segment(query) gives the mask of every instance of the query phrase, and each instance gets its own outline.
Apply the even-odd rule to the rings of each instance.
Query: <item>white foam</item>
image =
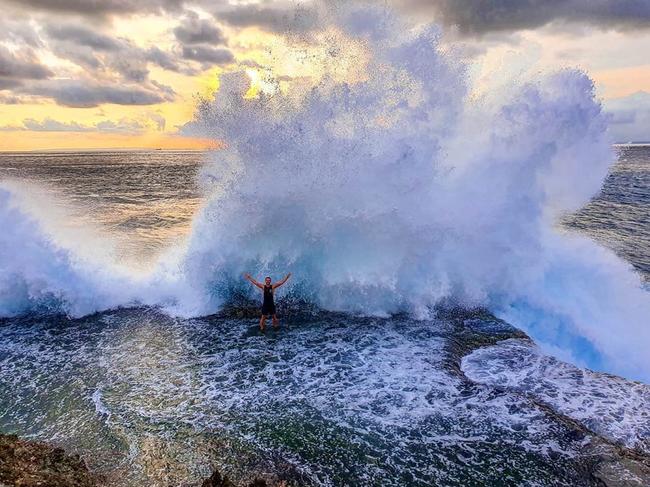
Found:
[[[609,375],[578,368],[547,355],[527,340],[511,339],[490,347],[478,349],[463,359],[462,369],[466,376],[475,382],[522,393],[581,423],[590,430],[609,439],[650,454],[650,386]]]
[[[107,420],[110,419],[111,414],[110,410],[107,409],[105,405],[102,401],[102,394],[100,389],[96,389],[93,393],[91,397],[97,413],[98,414],[107,418]]]
[[[463,65],[439,49],[436,29],[417,29],[393,19],[360,29],[357,12],[344,11],[330,21],[345,31],[351,43],[363,39],[367,48],[367,78],[345,82],[327,76],[309,92],[281,91],[251,99],[242,97],[250,85],[245,74],[225,74],[215,100],[201,105],[191,132],[228,142],[203,173],[216,192],[196,220],[183,268],[186,276],[186,309],[201,313],[218,307],[224,297],[209,290],[239,282],[242,271],[279,274],[289,267],[294,273],[293,291],[329,309],[379,315],[405,310],[421,317],[442,298],[452,297],[463,304],[487,306],[557,352],[593,367],[648,380],[650,361],[644,345],[650,342],[650,296],[628,264],[590,240],[557,231],[557,217],[581,207],[598,192],[614,157],[606,132],[606,122],[587,76],[577,71],[563,71],[511,89],[500,97],[486,97],[483,103],[469,102]]]
[[[245,272],[278,276],[290,269],[295,276],[286,289],[327,309],[382,316],[399,311],[426,318],[430,307],[449,297],[465,305],[482,305],[522,328],[549,350],[591,367],[650,382],[650,325],[650,296],[630,266],[590,240],[557,232],[557,218],[582,206],[599,191],[615,156],[606,132],[607,124],[589,78],[583,72],[567,70],[513,86],[508,92],[472,101],[464,64],[439,46],[436,26],[414,26],[374,9],[342,8],[322,23],[327,35],[313,39],[332,39],[331,57],[323,60],[321,80],[311,89],[277,89],[247,98],[250,81],[245,73],[225,73],[214,99],[200,103],[188,133],[227,142],[225,149],[215,152],[202,174],[209,201],[196,218],[187,247],[165,254],[156,272],[140,280],[94,262],[80,262],[75,253],[52,242],[34,217],[11,207],[9,194],[0,193],[0,225],[7,230],[0,241],[0,314],[18,313],[52,298],[75,315],[135,302],[168,306],[170,312],[192,316],[215,312],[234,291],[250,290],[240,276]],[[347,52],[360,53],[353,77],[340,76]]]

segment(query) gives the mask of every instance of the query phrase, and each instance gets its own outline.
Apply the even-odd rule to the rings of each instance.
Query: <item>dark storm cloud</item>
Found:
[[[552,23],[575,23],[590,24],[613,29],[636,28],[650,28],[650,1],[645,0],[473,0],[394,0],[397,5],[415,12],[432,14],[434,18],[447,25],[456,25],[463,34],[480,35],[490,32],[501,31],[515,31],[525,29],[532,29]]]
[[[215,23],[214,19],[200,18],[194,11],[187,11],[185,16],[173,31],[178,43],[175,55],[181,59],[190,62],[185,64],[182,71],[186,74],[196,74],[198,71],[191,67],[195,63],[201,63],[201,69],[205,70],[215,65],[223,65],[233,62],[235,58],[232,52],[224,47],[213,47],[217,45],[225,45],[227,40],[222,30]]]
[[[129,85],[102,84],[81,80],[50,80],[38,83],[31,83],[20,89],[28,94],[44,97],[51,98],[59,104],[65,106],[81,108],[95,107],[101,104],[136,105],[150,105],[173,100],[173,95],[155,86],[150,88],[137,85],[133,86]]]
[[[126,50],[119,55],[110,57],[107,61],[107,65],[114,71],[118,72],[126,80],[141,83],[145,82],[148,79],[149,73],[147,66],[146,60],[142,51],[135,49],[130,52]]]
[[[48,46],[53,53],[84,68],[88,76],[99,79],[118,75],[126,81],[143,83],[149,80],[148,64],[153,64],[165,69],[190,75],[196,74],[196,70],[190,66],[187,60],[221,64],[230,61],[232,56],[223,51],[211,49],[207,46],[195,47],[199,42],[224,43],[226,38],[212,19],[202,20],[193,12],[187,12],[181,23],[175,30],[176,37],[185,42],[172,52],[166,52],[155,46],[144,48],[137,46],[132,40],[121,37],[112,37],[106,33],[71,22],[45,26],[43,32]],[[193,47],[183,48],[186,44]]]
[[[17,80],[9,78],[4,78],[0,75],[0,91],[12,89],[17,87],[20,86],[21,82]]]
[[[32,51],[28,49],[17,52],[12,52],[4,46],[0,44],[0,90],[12,88],[19,86],[26,80],[39,80],[46,79],[54,74],[48,68],[41,64]]]
[[[177,72],[181,70],[180,66],[176,59],[171,54],[164,51],[154,46],[145,51],[145,56],[146,60],[152,63],[157,65],[162,68],[167,70]]]
[[[221,30],[209,19],[201,19],[193,12],[188,12],[186,16],[174,30],[177,40],[184,44],[221,44],[225,43],[226,39]]]
[[[94,77],[104,77],[113,73],[117,74],[127,81],[144,82],[148,79],[149,73],[146,63],[151,62],[157,64],[162,63],[172,66],[172,59],[165,60],[162,51],[150,52],[139,47],[128,39],[112,37],[96,30],[81,25],[68,23],[61,25],[47,25],[44,30],[49,47],[53,53],[86,69],[87,73]]]
[[[178,11],[182,6],[185,0],[0,0],[0,3],[10,4],[30,10],[35,9],[58,13],[79,15],[93,17],[100,17],[110,15],[122,15],[140,12],[147,13],[158,13],[166,11]]]
[[[71,61],[84,68],[88,75],[98,78],[109,76],[111,72],[116,74],[126,81],[144,82],[148,79],[149,71],[147,67],[148,58],[146,52],[130,43],[124,42],[119,50],[103,52],[90,47],[65,41],[66,42],[50,42],[49,46],[52,52],[61,58]]]
[[[95,55],[95,51],[87,46],[83,46],[62,42],[50,42],[49,45],[50,50],[58,57],[72,62],[84,68],[88,71],[95,71],[103,68],[104,64],[102,60]]]
[[[560,25],[575,24],[585,24],[614,29],[639,28],[650,28],[650,0],[414,0],[388,0],[385,4],[418,16],[422,21],[433,21],[449,26],[456,26],[462,34],[477,36],[497,32],[509,33],[524,29],[532,29],[552,23]],[[281,0],[230,6],[217,5],[213,10],[218,19],[237,27],[255,26],[274,32],[300,32],[318,28],[323,19],[319,13],[328,10],[332,12],[351,3],[362,5],[378,5],[367,0],[354,0],[347,2],[319,0],[309,3],[298,4]]]
[[[269,31],[281,33],[289,31],[298,32],[311,30],[318,27],[319,14],[315,4],[301,5],[282,1],[276,2],[267,2],[263,4],[247,4],[218,9],[214,12],[217,18],[233,26],[240,27],[256,26]]]
[[[214,48],[206,46],[182,46],[182,55],[184,59],[196,61],[205,64],[216,64],[218,65],[230,63],[234,61],[234,55],[228,49],[220,48]]]
[[[68,25],[53,25],[47,26],[45,30],[49,37],[56,40],[69,42],[77,45],[86,46],[99,51],[117,51],[122,47],[121,43],[109,36],[99,33],[95,30],[76,24],[70,24]]]
[[[151,80],[151,84],[158,90],[162,93],[162,95],[166,97],[168,101],[170,101],[174,99],[176,95],[176,94],[172,87],[166,85],[158,82],[154,80]]]
[[[435,20],[447,25],[457,25],[462,33],[477,35],[497,31],[513,31],[538,27],[551,23],[582,23],[617,29],[630,28],[650,28],[650,1],[646,0],[388,0],[387,3],[424,16],[423,20]],[[256,3],[233,5],[224,0],[0,0],[0,4],[10,5],[29,12],[37,10],[78,16],[97,17],[128,15],[136,13],[152,13],[179,12],[189,5],[199,5],[214,12],[218,18],[234,26],[257,26],[275,32],[311,30],[319,25],[318,6],[334,7],[351,2],[317,0],[300,4],[286,0],[273,0]],[[355,3],[373,4],[365,0],[351,0]],[[180,37],[185,36],[181,26]],[[215,35],[207,30],[206,35]]]

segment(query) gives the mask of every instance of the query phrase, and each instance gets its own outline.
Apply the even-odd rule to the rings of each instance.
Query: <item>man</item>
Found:
[[[266,319],[268,315],[272,315],[272,321],[274,329],[279,326],[274,299],[274,291],[286,283],[291,276],[290,272],[286,277],[273,285],[270,277],[266,277],[264,285],[252,278],[250,274],[245,274],[245,278],[263,291],[263,296],[262,315],[260,321],[260,330],[264,332]]]

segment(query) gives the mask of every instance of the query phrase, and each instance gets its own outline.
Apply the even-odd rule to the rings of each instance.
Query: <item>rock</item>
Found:
[[[14,435],[6,435],[0,434],[0,487],[18,486],[23,487],[100,487],[105,485],[106,479],[93,474],[88,469],[84,461],[77,455],[69,455],[62,449],[44,443],[20,439]],[[202,482],[201,487],[272,487],[264,480],[258,479],[240,486],[235,484],[216,470],[211,476]],[[285,482],[279,482],[275,487],[283,487]]]
[[[608,458],[604,458],[593,475],[607,487],[645,487],[650,485],[650,466],[642,461],[634,459],[622,457],[612,457]]]
[[[205,479],[201,485],[201,487],[238,487],[237,485],[232,483],[227,477],[222,476],[218,470],[215,470],[209,478]],[[265,480],[260,479],[256,479],[246,485],[246,487],[270,487]],[[277,485],[277,487],[281,487],[285,484],[283,483]]]
[[[226,477],[222,476],[218,470],[215,470],[210,478],[207,479],[203,482],[201,487],[238,487],[233,483]],[[261,479],[254,479],[251,483],[247,484],[247,487],[268,487],[267,482]]]
[[[96,487],[100,485],[99,478],[91,474],[83,461],[77,456],[66,455],[63,449],[53,447],[43,443],[22,440],[13,435],[0,435],[0,485],[6,485],[26,487],[46,486],[51,487]]]
[[[221,476],[219,471],[215,470],[211,477],[207,479],[202,483],[202,487],[235,487],[235,485],[226,478]]]

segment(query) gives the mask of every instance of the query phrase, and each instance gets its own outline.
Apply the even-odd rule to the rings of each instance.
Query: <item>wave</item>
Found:
[[[41,223],[20,206],[26,204],[7,188],[0,188],[0,226],[5,230],[0,235],[0,316],[10,316],[33,310],[51,311],[64,308],[72,314],[82,315],[96,311],[100,307],[110,306],[119,304],[121,300],[115,296],[114,275],[112,271],[87,261],[82,263],[80,258],[70,250],[59,245],[45,232]]]
[[[650,452],[650,426],[645,413],[650,405],[650,387],[615,377],[582,370],[541,353],[539,349],[526,340],[508,339],[496,345],[476,350],[462,359],[462,370],[468,378],[476,382],[524,394],[583,424],[588,429],[608,439],[644,453]]]
[[[133,301],[165,305],[178,314],[199,315],[216,311],[235,292],[247,292],[240,275],[245,271],[276,276],[290,269],[294,275],[289,291],[326,309],[373,315],[407,312],[425,319],[438,302],[451,299],[464,306],[484,306],[528,332],[547,349],[576,363],[650,381],[650,359],[643,346],[649,342],[650,298],[630,266],[589,239],[561,231],[556,224],[562,215],[577,210],[597,194],[615,157],[607,133],[607,124],[588,75],[571,69],[553,73],[498,94],[477,98],[468,79],[468,67],[441,45],[435,26],[415,27],[380,10],[340,10],[329,20],[338,45],[325,60],[319,82],[309,88],[268,80],[269,89],[252,96],[250,79],[244,72],[223,74],[215,99],[199,102],[194,121],[186,126],[185,132],[226,142],[224,149],[214,152],[202,172],[202,184],[209,199],[195,219],[187,245],[161,261],[159,267],[141,283],[96,272],[91,263],[80,267],[71,254],[40,237],[36,224],[7,208],[5,194],[0,217],[5,228],[16,228],[16,236],[4,241],[3,255],[26,241],[20,259],[1,258],[11,272],[3,274],[1,312],[15,311],[49,293],[66,302],[74,313]],[[348,46],[361,68],[342,78],[339,68]],[[7,294],[15,279],[22,283],[17,296]],[[44,276],[32,271],[45,266]]]
[[[0,233],[0,317],[10,317],[32,312],[43,313],[65,313],[74,318],[114,308],[136,305],[154,305],[175,300],[177,284],[148,274],[142,275],[120,261],[116,254],[116,242],[112,241],[110,233],[84,219],[80,225],[75,211],[63,204],[60,196],[47,187],[21,181],[5,180],[0,185],[0,227],[6,230]]]

